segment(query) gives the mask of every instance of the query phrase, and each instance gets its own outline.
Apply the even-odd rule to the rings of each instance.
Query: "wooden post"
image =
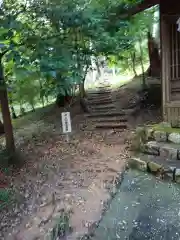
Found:
[[[9,153],[12,154],[15,152],[15,148],[13,132],[12,124],[11,119],[9,107],[8,100],[7,88],[4,79],[3,68],[2,63],[2,59],[0,59],[0,99],[2,114],[4,127],[6,142],[6,148]]]

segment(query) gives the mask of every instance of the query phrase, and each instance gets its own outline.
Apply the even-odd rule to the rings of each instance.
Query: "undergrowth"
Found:
[[[4,189],[0,188],[0,210],[1,210],[11,204],[13,200],[13,195],[11,189]]]
[[[51,235],[50,240],[56,240],[67,235],[67,234],[71,232],[70,220],[71,212],[67,212],[63,209],[61,212],[60,217],[58,218],[56,223],[51,233]]]
[[[0,169],[7,173],[10,166],[12,166],[12,165],[16,167],[20,166],[23,162],[23,159],[20,153],[17,151],[14,153],[13,154],[9,153],[4,149],[2,150],[0,150]]]

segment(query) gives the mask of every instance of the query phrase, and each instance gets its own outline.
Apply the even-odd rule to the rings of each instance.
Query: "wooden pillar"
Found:
[[[168,108],[167,110],[166,104],[170,102],[170,86],[169,88],[170,82],[170,70],[169,72],[170,64],[170,37],[169,26],[166,22],[161,13],[160,15],[160,29],[161,35],[160,33],[161,39],[161,74],[162,92],[162,106],[163,118],[166,122],[168,120],[167,118],[167,114]]]

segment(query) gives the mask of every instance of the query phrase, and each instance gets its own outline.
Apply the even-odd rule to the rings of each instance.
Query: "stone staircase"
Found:
[[[102,86],[96,89],[97,90],[92,90],[87,93],[87,98],[88,108],[89,108],[91,112],[86,116],[90,119],[91,119],[96,129],[107,129],[120,130],[120,131],[127,128],[127,118],[125,112],[126,111],[117,111],[115,101],[113,98],[111,87],[110,85],[102,85]]]
[[[129,160],[129,166],[135,167],[141,170],[150,172],[162,177],[162,178],[169,179],[176,182],[180,182],[180,129],[171,128],[168,124],[164,123],[157,125],[149,127],[142,127],[137,129],[136,135],[133,146],[137,148],[134,150],[139,150],[137,155]]]

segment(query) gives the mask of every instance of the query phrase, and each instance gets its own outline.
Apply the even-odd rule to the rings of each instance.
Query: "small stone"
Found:
[[[180,169],[176,169],[176,171],[175,175],[180,177]]]
[[[178,183],[180,183],[180,169],[176,169],[175,176],[175,181]]]
[[[155,131],[153,135],[154,135],[155,140],[158,142],[167,142],[168,139],[167,134],[166,132],[160,131]]]
[[[178,151],[177,149],[170,146],[162,146],[160,149],[160,156],[167,159],[177,160],[178,158]]]
[[[142,171],[146,171],[147,170],[147,166],[146,162],[141,160],[140,158],[134,158],[136,157],[132,158],[129,160],[129,166],[133,168],[135,168]]]
[[[26,199],[28,199],[30,195],[29,193],[25,193],[25,195],[24,195]]]
[[[152,162],[150,162],[149,164],[148,162],[148,167],[151,172],[154,173],[158,172],[161,168],[162,170],[162,166],[156,163]]]
[[[160,148],[157,143],[158,142],[151,141],[153,142],[148,142],[148,143],[144,145],[144,152],[152,155],[159,156],[159,152]]]
[[[169,180],[167,179],[173,180],[173,174],[175,167],[166,167],[164,170],[163,176],[164,174],[164,179],[166,179]]]
[[[70,199],[71,198],[71,194],[66,194],[65,197],[66,199]],[[73,180],[73,182],[74,182],[74,181]]]
[[[25,227],[27,228],[31,228],[32,224],[30,222],[26,224]]]
[[[154,132],[153,128],[147,128],[146,133],[148,141],[149,139],[150,141],[153,137],[153,132]]]
[[[180,144],[180,134],[178,133],[173,133],[169,134],[168,140],[171,142],[178,144]]]

